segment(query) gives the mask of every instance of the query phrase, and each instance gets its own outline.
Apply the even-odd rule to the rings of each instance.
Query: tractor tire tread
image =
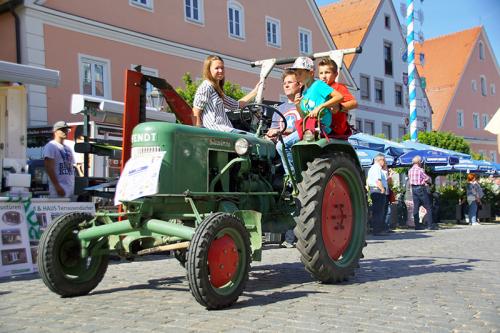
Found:
[[[302,177],[303,181],[299,184],[299,200],[302,208],[296,220],[296,225],[294,232],[298,240],[297,244],[297,248],[301,254],[301,261],[304,265],[306,270],[315,278],[323,283],[339,283],[347,280],[350,276],[354,275],[354,271],[358,264],[359,260],[362,256],[362,250],[366,243],[364,238],[366,225],[362,227],[363,237],[359,247],[353,258],[347,265],[339,266],[329,257],[324,247],[318,226],[321,226],[321,202],[322,190],[331,174],[332,164],[348,166],[355,170],[357,169],[356,164],[350,156],[342,152],[334,152],[322,157],[318,158],[307,164],[308,168],[302,172]],[[362,189],[363,185],[359,172],[354,172],[351,177],[357,178],[356,182]],[[367,215],[365,203],[363,208],[365,219]]]
[[[104,276],[108,266],[108,256],[103,256],[95,275],[88,281],[81,283],[75,283],[64,277],[60,269],[57,264],[57,254],[55,254],[57,237],[69,227],[68,224],[72,223],[77,224],[87,219],[92,219],[91,214],[81,213],[68,213],[59,217],[45,230],[40,239],[38,248],[37,263],[38,270],[44,284],[52,291],[63,297],[72,297],[86,295],[98,285]]]
[[[235,303],[244,289],[248,279],[248,273],[250,269],[250,261],[251,256],[249,234],[242,222],[236,216],[225,213],[219,212],[211,215],[207,218],[198,226],[192,239],[186,255],[187,261],[186,260],[187,277],[190,289],[193,295],[197,301],[208,309],[220,309],[228,307]],[[211,289],[213,288],[205,277],[207,268],[206,253],[207,253],[211,242],[216,236],[221,227],[225,222],[229,215],[232,221],[228,226],[237,228],[242,235],[245,243],[246,255],[247,260],[245,264],[243,277],[235,291],[231,295],[227,296],[218,295]]]

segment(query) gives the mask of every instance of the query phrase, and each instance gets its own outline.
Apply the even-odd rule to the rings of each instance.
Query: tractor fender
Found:
[[[253,210],[239,210],[238,206],[234,202],[225,200],[219,203],[218,211],[221,212],[231,213],[240,219],[244,224],[250,235],[250,240],[252,252],[252,259],[256,261],[261,261],[262,243],[262,228],[261,223],[262,219],[262,215],[260,212]]]
[[[297,143],[292,147],[292,151],[297,180],[299,183],[302,179],[301,172],[307,169],[307,163],[329,152],[340,151],[349,155],[357,166],[358,170],[362,170],[361,166],[357,157],[355,150],[349,142],[345,140],[331,139],[333,138],[326,139],[324,138],[313,142],[301,141]]]
[[[240,210],[234,212],[234,215],[243,221],[246,228],[249,232],[252,252],[252,259],[256,261],[260,261],[262,253],[262,230],[261,223],[262,213],[252,210]]]

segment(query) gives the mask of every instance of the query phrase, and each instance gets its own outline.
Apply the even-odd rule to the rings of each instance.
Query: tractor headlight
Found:
[[[240,138],[235,142],[235,146],[234,147],[237,154],[241,156],[247,154],[250,146],[249,142],[245,139],[244,138]]]

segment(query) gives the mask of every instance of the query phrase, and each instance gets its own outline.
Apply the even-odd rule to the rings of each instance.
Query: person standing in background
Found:
[[[483,191],[477,180],[476,174],[470,173],[467,176],[467,180],[466,193],[469,210],[469,219],[470,223],[469,224],[473,226],[480,225],[477,218],[478,208],[481,204],[481,200],[484,195]]]
[[[64,142],[70,129],[66,122],[62,121],[58,121],[53,126],[53,131],[54,139],[45,145],[43,150],[44,164],[49,180],[49,197],[62,197],[71,198],[74,194],[75,177],[74,172],[74,157],[71,148],[64,144]]]
[[[413,199],[413,214],[415,226],[415,230],[432,229],[437,229],[437,225],[433,225],[431,200],[430,198],[428,186],[430,185],[431,179],[425,172],[422,166],[422,158],[418,155],[413,158],[412,163],[413,165],[408,172],[409,182],[411,186]],[[419,221],[419,210],[422,205],[426,209],[427,213],[424,218],[425,222],[422,226]]]
[[[369,189],[371,201],[372,201],[371,212],[372,212],[371,217],[370,224],[373,230],[373,235],[378,236],[385,235],[384,230],[384,215],[383,213],[385,208],[387,180],[384,173],[382,171],[383,166],[385,163],[385,157],[383,154],[379,154],[374,157],[374,162],[368,172],[367,181],[367,185]]]
[[[383,168],[382,166],[382,171],[385,175],[387,180],[387,185],[385,189],[386,191],[386,202],[384,212],[384,219],[383,217],[384,225],[384,231],[388,233],[395,233],[391,228],[391,213],[392,215],[391,205],[395,200],[394,194],[391,188],[393,182],[392,177],[394,173],[392,169],[389,169],[387,165],[386,160],[385,161]]]

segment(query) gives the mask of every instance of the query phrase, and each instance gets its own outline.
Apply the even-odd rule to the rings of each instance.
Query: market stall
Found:
[[[52,87],[58,87],[60,78],[59,71],[32,66],[0,61],[0,120],[0,172],[1,176],[0,201],[0,276],[5,276],[32,272],[36,270],[36,252],[38,241],[44,229],[58,216],[65,213],[74,211],[94,213],[94,203],[87,203],[71,202],[67,199],[41,198],[34,199],[30,188],[31,180],[27,165],[27,132],[28,118],[27,103],[28,99],[26,85],[34,85]]]

